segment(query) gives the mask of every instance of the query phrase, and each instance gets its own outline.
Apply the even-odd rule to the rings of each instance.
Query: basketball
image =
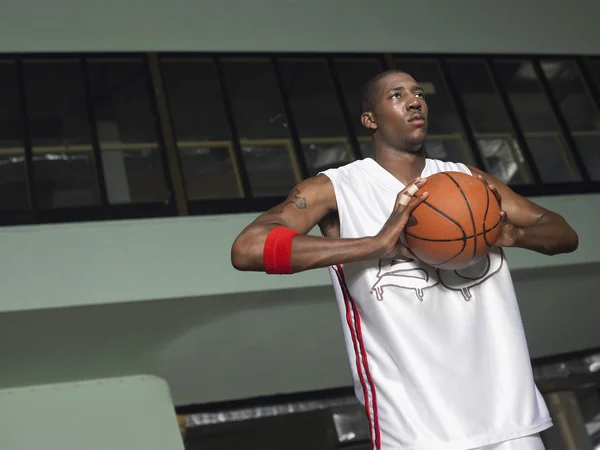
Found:
[[[429,197],[414,210],[404,230],[404,237],[407,247],[422,261],[436,268],[447,270],[458,270],[482,260],[490,251],[498,238],[500,231],[500,207],[495,196],[483,181],[474,176],[459,172],[441,172],[428,177],[427,182],[417,193],[428,192]]]

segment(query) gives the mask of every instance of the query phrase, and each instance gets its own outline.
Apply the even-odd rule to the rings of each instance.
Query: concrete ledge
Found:
[[[168,387],[164,380],[151,376],[134,376],[130,377],[97,380],[0,390],[0,441],[2,450],[30,450],[40,448],[52,448],[64,450],[183,450],[183,445]]]

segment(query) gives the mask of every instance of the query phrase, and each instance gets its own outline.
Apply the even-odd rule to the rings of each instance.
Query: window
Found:
[[[600,181],[600,115],[583,81],[576,62],[571,60],[553,60],[540,63],[548,80],[554,95],[567,122],[574,140],[586,165],[587,170],[592,180]]]
[[[180,155],[182,168],[188,199],[192,200],[207,199],[238,198],[243,196],[243,190],[231,139],[230,131],[226,118],[218,81],[212,61],[208,59],[191,59],[163,59],[161,67],[166,93],[168,100],[175,134]]]
[[[540,174],[542,181],[546,183],[574,181],[582,179],[573,161],[570,149],[564,138],[548,100],[543,91],[531,61],[527,60],[495,61],[495,69],[503,89],[507,92],[513,109],[526,138],[527,144]]]
[[[240,141],[245,165],[249,178],[253,196],[286,196],[296,184],[301,181],[302,176],[289,134],[288,120],[283,109],[272,64],[269,59],[223,59],[222,63],[235,122]]]
[[[9,210],[24,209],[28,208],[28,198],[23,141],[23,125],[21,119],[21,109],[19,95],[16,63],[9,60],[0,60],[0,96],[2,100],[0,106],[0,209]]]
[[[362,90],[366,82],[372,77],[384,70],[379,62],[376,58],[339,58],[335,60],[338,76],[344,96],[352,121],[353,128],[359,142],[360,148],[363,156],[373,158],[375,157],[370,131],[362,125],[361,118]]]
[[[428,124],[428,133],[426,144],[427,153],[430,158],[476,165],[475,161],[467,143],[462,127],[447,89],[445,81],[442,75],[437,61],[430,59],[414,59],[394,58],[395,68],[406,72],[411,75],[424,90],[429,113]]]
[[[296,59],[286,58],[279,61],[285,86],[285,93],[290,101],[310,175],[315,175],[320,171],[346,164],[354,159],[339,105],[335,95],[326,61],[322,59]]]
[[[552,56],[505,56],[386,54],[207,54],[164,53],[158,56],[159,68],[157,72],[155,55],[128,53],[78,55],[67,53],[54,55],[0,55],[0,216],[2,224],[23,224],[173,215],[185,201],[189,214],[213,214],[263,211],[290,191],[303,177],[352,162],[358,156],[375,157],[371,132],[361,124],[362,88],[370,78],[389,68],[409,72],[424,89],[429,111],[429,124],[425,147],[428,158],[478,165],[527,196],[600,191],[600,57]],[[177,189],[176,205],[171,204],[172,187],[179,187],[180,177],[184,180],[185,199]],[[180,161],[179,167],[168,165],[174,140]]]
[[[100,204],[96,173],[91,144],[91,129],[85,103],[84,90],[81,68],[78,60],[68,60],[25,60],[24,65],[24,73],[29,124],[33,150],[36,193],[39,207],[44,208],[87,206]]]
[[[473,131],[486,165],[485,170],[508,184],[518,184],[531,183],[531,177],[518,144],[508,116],[500,97],[493,84],[485,62],[477,60],[449,60],[447,65],[454,85],[458,91],[465,106],[467,117]]]
[[[114,59],[109,60],[89,59],[90,88],[98,136],[102,153],[102,159],[109,203],[114,204],[164,202],[168,199],[164,173],[156,131],[156,125],[151,104],[147,67],[143,60],[139,59],[124,60]]]

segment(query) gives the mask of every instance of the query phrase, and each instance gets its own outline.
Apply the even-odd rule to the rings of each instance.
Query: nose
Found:
[[[422,105],[421,101],[418,97],[414,96],[407,102],[407,108],[408,110],[412,110],[421,111],[422,107]]]

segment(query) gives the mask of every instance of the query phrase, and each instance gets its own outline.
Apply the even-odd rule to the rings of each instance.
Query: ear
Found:
[[[373,131],[377,129],[377,125],[375,119],[375,118],[372,112],[363,112],[361,116],[361,121],[363,125],[364,126],[369,129],[373,130]]]

